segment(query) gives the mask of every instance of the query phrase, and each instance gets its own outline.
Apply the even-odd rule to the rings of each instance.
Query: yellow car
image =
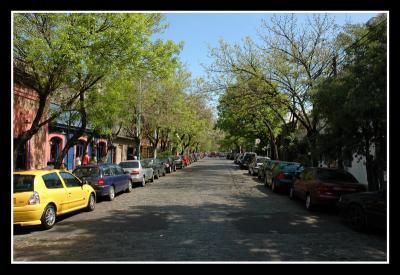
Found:
[[[85,181],[81,181],[70,172],[62,170],[34,170],[30,171],[14,172],[13,179],[13,217],[14,223],[22,226],[35,225],[41,224],[45,229],[49,229],[53,227],[56,220],[56,216],[80,209],[85,208],[89,211],[93,211],[95,207],[96,196],[95,190]]]

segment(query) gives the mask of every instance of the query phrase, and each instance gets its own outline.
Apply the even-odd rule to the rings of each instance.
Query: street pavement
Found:
[[[130,262],[143,261],[284,261],[387,261],[387,244],[385,232],[375,231],[360,233],[353,231],[343,224],[335,211],[328,209],[311,212],[306,210],[302,201],[290,201],[287,195],[273,193],[254,177],[248,175],[246,170],[241,170],[229,160],[214,158],[201,160],[188,167],[149,183],[144,187],[135,187],[131,193],[124,193],[117,195],[113,202],[99,200],[93,213],[83,211],[59,217],[55,226],[50,230],[42,230],[38,227],[14,227],[13,244],[13,262],[28,261],[126,261]]]

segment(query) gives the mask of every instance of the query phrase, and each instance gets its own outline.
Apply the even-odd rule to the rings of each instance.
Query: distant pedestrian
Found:
[[[88,165],[90,160],[87,152],[85,152],[82,163],[83,166],[87,166]]]

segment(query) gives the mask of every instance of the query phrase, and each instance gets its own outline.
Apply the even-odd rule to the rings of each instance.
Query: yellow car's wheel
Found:
[[[42,215],[41,220],[42,226],[46,229],[50,229],[54,226],[56,219],[56,214],[55,207],[52,205],[47,205]]]
[[[90,195],[90,196],[88,200],[87,211],[93,211],[95,208],[95,197],[93,193],[91,194]]]

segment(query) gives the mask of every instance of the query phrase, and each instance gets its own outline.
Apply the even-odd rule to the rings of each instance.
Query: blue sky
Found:
[[[164,39],[170,39],[176,42],[184,41],[184,47],[180,55],[181,60],[186,64],[192,73],[192,77],[205,77],[205,73],[200,64],[208,64],[212,61],[207,57],[209,51],[207,46],[216,47],[221,38],[230,43],[240,42],[242,38],[249,36],[255,40],[257,39],[257,30],[261,25],[261,20],[270,17],[273,13],[165,13],[166,19],[170,26],[159,36]],[[334,13],[330,15],[335,17],[337,24],[342,25],[347,22],[352,23],[364,23],[378,13]],[[306,16],[303,14],[298,14],[300,18]]]

